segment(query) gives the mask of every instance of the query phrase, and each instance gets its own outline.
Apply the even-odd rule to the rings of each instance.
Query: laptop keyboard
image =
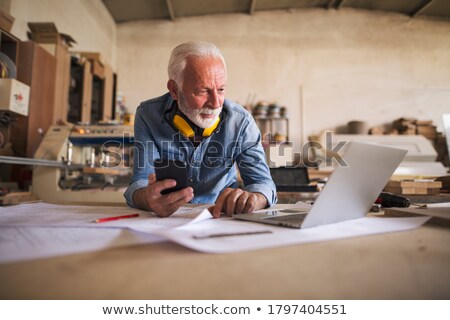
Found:
[[[303,214],[294,214],[290,215],[276,216],[268,218],[266,219],[278,221],[295,222],[300,222],[304,220],[306,216],[306,213],[301,213]]]

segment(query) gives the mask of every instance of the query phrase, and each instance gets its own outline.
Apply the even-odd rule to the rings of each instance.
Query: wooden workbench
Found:
[[[241,253],[219,255],[199,253],[169,242],[107,250],[89,253],[9,264],[0,266],[0,299],[450,299],[450,229],[438,226],[426,225],[411,231],[311,244],[299,245]]]

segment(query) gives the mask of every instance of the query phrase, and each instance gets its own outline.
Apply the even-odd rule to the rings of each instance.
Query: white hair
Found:
[[[168,73],[169,79],[174,80],[181,90],[183,79],[183,73],[186,66],[188,56],[189,57],[207,58],[209,57],[216,58],[220,58],[226,71],[226,66],[224,58],[221,52],[215,44],[209,42],[201,41],[190,41],[181,44],[174,48],[172,52],[169,60],[168,69]]]

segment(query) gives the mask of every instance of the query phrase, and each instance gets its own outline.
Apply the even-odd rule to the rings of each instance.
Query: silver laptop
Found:
[[[448,153],[450,156],[450,113],[448,114],[443,114],[444,133],[446,140]]]
[[[337,166],[309,212],[295,209],[275,210],[269,210],[261,213],[239,214],[234,215],[235,219],[251,221],[293,228],[306,228],[364,217],[369,211],[372,205],[408,151],[374,144],[351,141],[347,145],[343,158],[348,166]]]

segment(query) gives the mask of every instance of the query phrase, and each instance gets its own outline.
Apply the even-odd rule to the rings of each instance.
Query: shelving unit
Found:
[[[261,132],[263,144],[271,144],[284,142],[289,141],[289,119],[284,117],[255,117],[255,120]]]
[[[15,64],[17,67],[18,51],[18,47],[19,39],[7,32],[1,29],[0,30],[0,52],[1,52],[7,55]]]
[[[11,130],[10,124],[8,124],[9,120],[13,120],[15,117],[6,111],[0,111],[0,116],[5,122],[0,125],[0,155],[9,156],[13,155],[12,149],[10,148]],[[19,39],[2,29],[0,29],[0,51],[11,59],[17,68],[18,56]],[[11,181],[11,173],[14,167],[13,165],[3,164],[0,168],[0,181]]]
[[[85,59],[78,59],[72,56],[71,67],[71,75],[72,83],[69,94],[69,102],[68,121],[74,123],[82,122],[85,123],[96,123],[100,121],[108,121],[113,119],[113,115],[115,95],[115,76],[111,67],[106,64],[104,65],[101,73],[96,72],[96,70],[93,66],[94,61]]]
[[[293,164],[293,146],[289,139],[289,119],[284,116],[272,116],[258,115],[257,111],[253,116],[262,136],[262,143],[266,156],[266,160],[270,168],[285,167]]]
[[[0,155],[10,156],[14,155],[11,146],[11,124],[16,120],[16,116],[12,114],[7,111],[0,111],[0,116],[4,122],[0,126]],[[11,59],[14,63],[17,70],[18,61],[19,39],[2,29],[0,29],[0,51]],[[11,181],[11,177],[13,173],[17,168],[17,166],[8,164],[3,164],[0,168],[0,181]]]
[[[14,63],[17,68],[18,53],[18,49],[19,39],[10,34],[2,29],[0,29],[0,52],[4,54],[10,58]],[[9,133],[8,128],[4,126],[0,126],[0,132],[3,136],[3,140],[8,139]],[[0,111],[2,113],[5,111]],[[7,141],[2,141],[5,142]],[[1,149],[1,144],[0,147]]]

